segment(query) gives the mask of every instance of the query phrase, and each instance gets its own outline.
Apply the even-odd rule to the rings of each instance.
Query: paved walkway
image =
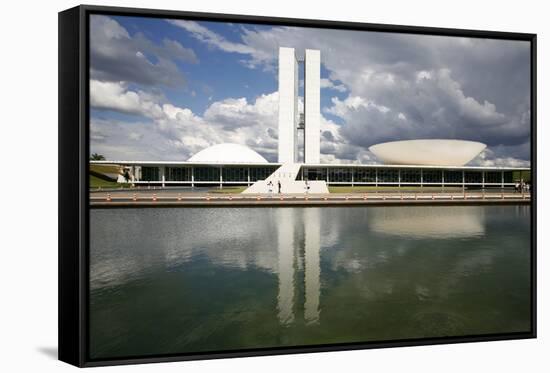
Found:
[[[329,194],[292,194],[256,195],[185,192],[175,192],[167,190],[149,190],[143,191],[90,192],[90,203],[92,207],[131,207],[154,206],[199,206],[203,207],[226,206],[261,206],[310,205],[384,205],[407,204],[471,204],[530,203],[530,193],[488,193],[478,192],[456,193],[387,193],[375,192],[371,193]]]

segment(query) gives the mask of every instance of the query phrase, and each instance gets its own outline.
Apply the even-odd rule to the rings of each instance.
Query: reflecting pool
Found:
[[[502,206],[433,206],[266,208],[197,208],[91,209],[90,214],[90,351],[92,359],[268,347],[308,345],[530,331],[530,211],[528,206]]]

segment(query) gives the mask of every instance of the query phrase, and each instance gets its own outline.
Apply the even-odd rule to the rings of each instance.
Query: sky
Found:
[[[236,143],[248,146],[272,162],[277,162],[278,106],[277,61],[278,47],[294,47],[300,58],[306,48],[321,50],[321,163],[381,163],[367,147],[381,142],[414,139],[455,139],[479,141],[487,144],[487,149],[468,164],[480,166],[530,166],[530,42],[503,40],[260,25],[114,16],[91,15],[90,27],[90,152],[104,155],[109,160],[148,160],[183,161],[204,148],[221,143]]]

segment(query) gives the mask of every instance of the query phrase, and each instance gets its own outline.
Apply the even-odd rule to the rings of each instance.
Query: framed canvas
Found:
[[[81,367],[107,365],[531,338],[536,337],[536,35],[532,34],[109,7],[80,6],[59,13],[59,360]]]

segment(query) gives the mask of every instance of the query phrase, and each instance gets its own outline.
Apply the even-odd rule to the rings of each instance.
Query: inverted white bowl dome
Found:
[[[266,159],[253,150],[243,145],[231,143],[223,143],[211,146],[200,151],[189,158],[188,162],[203,163],[219,163],[223,164],[234,163],[269,163]]]
[[[479,154],[486,148],[485,144],[479,142],[460,140],[426,139],[415,140],[395,141],[377,144],[368,148],[373,153],[386,164],[407,165],[455,166],[462,166],[469,162]]]

